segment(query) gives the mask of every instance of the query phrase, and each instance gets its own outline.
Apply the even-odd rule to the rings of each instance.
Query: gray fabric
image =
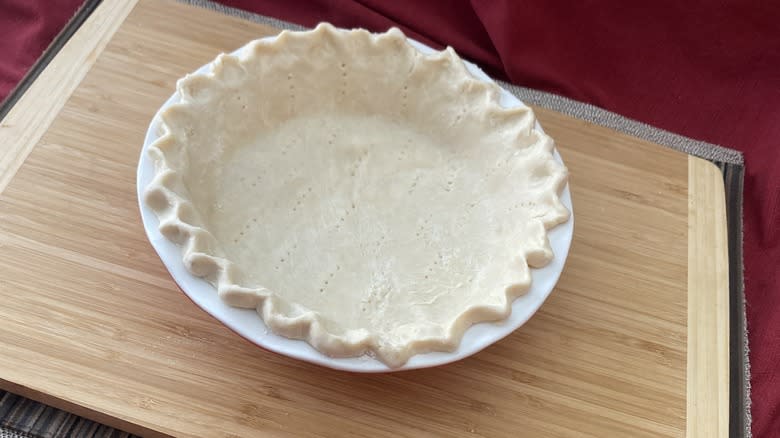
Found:
[[[9,428],[4,427],[0,427],[0,438],[33,438],[32,436],[24,433],[18,432],[15,431]]]
[[[293,23],[266,16],[261,15],[245,11],[241,9],[223,5],[209,0],[177,0],[181,3],[200,7],[243,19],[250,21],[267,25],[280,29],[295,30],[306,30],[306,27]]]
[[[743,156],[739,151],[682,136],[620,115],[595,106],[550,93],[531,89],[515,85],[502,81],[498,81],[500,85],[513,93],[522,101],[528,104],[539,106],[624,133],[661,145],[712,161],[743,165]]]
[[[727,212],[728,241],[730,266],[729,273],[730,295],[729,300],[730,322],[730,389],[730,404],[732,409],[736,406],[744,406],[744,415],[738,417],[735,412],[731,412],[730,424],[731,436],[751,436],[752,413],[750,408],[751,398],[749,347],[746,314],[746,302],[744,292],[744,270],[742,248],[743,240],[743,196],[744,166],[725,163],[716,163],[723,173]],[[741,391],[734,390],[742,387]]]
[[[75,437],[82,438],[132,438],[133,436],[127,433],[34,401],[8,392],[0,392],[0,438],[6,438],[5,433],[8,437],[41,438]]]

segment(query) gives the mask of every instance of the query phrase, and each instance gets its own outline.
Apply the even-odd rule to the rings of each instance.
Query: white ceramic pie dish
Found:
[[[179,287],[200,307],[239,334],[259,346],[283,355],[332,368],[357,372],[383,372],[430,367],[449,363],[471,355],[506,336],[522,325],[535,313],[552,291],[563,269],[573,234],[573,214],[567,222],[548,230],[548,238],[554,254],[553,260],[543,268],[531,270],[532,284],[528,292],[513,302],[511,315],[503,321],[476,324],[466,331],[457,349],[451,352],[434,352],[415,355],[401,367],[392,368],[372,357],[333,358],[320,353],[304,341],[287,338],[270,332],[255,310],[231,307],[220,299],[214,287],[203,279],[193,275],[186,269],[182,260],[180,247],[166,239],[159,231],[159,221],[156,215],[143,201],[144,192],[154,176],[154,166],[146,150],[160,135],[161,122],[159,114],[171,105],[179,101],[179,93],[174,93],[163,105],[153,119],[147,132],[138,167],[137,186],[142,220],[150,241]],[[505,107],[525,106],[509,92],[502,90],[501,105]],[[491,79],[473,64],[465,62],[467,69],[475,77],[491,83]],[[572,212],[570,193],[567,185],[560,196],[562,203]],[[435,51],[420,43],[410,40],[411,44],[423,53],[430,53]],[[211,67],[207,63],[196,72],[205,73]],[[246,45],[232,54],[240,56]],[[560,155],[555,151],[555,159],[561,161]]]

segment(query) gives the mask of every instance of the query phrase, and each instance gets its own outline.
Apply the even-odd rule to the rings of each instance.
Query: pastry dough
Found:
[[[162,235],[181,246],[186,269],[214,284],[221,298],[231,306],[256,308],[267,326],[277,334],[305,340],[324,354],[340,357],[372,354],[392,368],[401,366],[415,353],[453,350],[470,324],[506,318],[513,300],[530,287],[529,266],[542,267],[553,258],[546,230],[567,220],[570,214],[557,197],[566,184],[567,170],[553,157],[553,140],[536,128],[534,115],[528,107],[500,108],[498,86],[472,77],[452,48],[424,56],[396,28],[382,34],[342,30],[323,23],[310,32],[283,32],[274,40],[255,40],[241,56],[219,55],[208,74],[188,75],[176,84],[181,100],[161,113],[163,134],[149,149],[155,164],[155,177],[145,193],[145,202],[159,216]]]

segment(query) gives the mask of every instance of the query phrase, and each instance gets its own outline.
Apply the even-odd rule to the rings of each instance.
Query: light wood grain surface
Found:
[[[688,388],[687,395],[688,437],[728,437],[729,428],[729,283],[726,211],[723,181],[720,171],[714,164],[692,157],[689,160],[689,231],[689,250],[688,297],[689,318],[687,368]]]
[[[0,193],[6,186],[24,160],[57,115],[68,98],[89,70],[108,42],[135,4],[136,0],[103,2],[91,15],[81,27],[80,31],[70,39],[26,92],[23,99],[16,103],[0,124]]]
[[[176,79],[214,58],[221,51],[230,51],[253,39],[277,30],[177,3],[141,0],[118,29],[74,91],[63,90],[66,101],[45,132],[26,137],[31,152],[0,196],[0,337],[0,385],[138,433],[186,436],[631,436],[683,436],[686,432],[687,357],[692,340],[688,339],[689,304],[712,305],[704,294],[689,298],[689,244],[709,246],[704,238],[688,238],[710,222],[689,224],[689,158],[683,154],[540,108],[536,112],[569,166],[576,219],[575,237],[564,274],[550,299],[528,323],[511,336],[471,358],[444,367],[384,375],[359,375],[329,370],[271,354],[247,342],[197,308],[176,287],[144,236],[135,195],[135,170],[146,127],[155,111],[171,93]],[[695,191],[716,198],[706,183],[716,177],[709,172],[695,172],[702,182]],[[101,8],[118,8],[123,2],[106,0]],[[109,33],[92,30],[94,38],[108,38]],[[704,204],[697,204],[698,218],[706,215]],[[710,319],[701,328],[712,338]],[[712,266],[727,266],[716,257]]]

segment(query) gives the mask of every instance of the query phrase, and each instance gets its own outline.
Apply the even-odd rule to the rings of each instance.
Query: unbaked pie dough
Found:
[[[255,40],[241,56],[219,55],[208,74],[188,75],[176,84],[181,101],[162,112],[163,135],[148,149],[155,163],[155,177],[146,192],[145,202],[159,216],[162,235],[183,247],[183,261],[190,272],[211,282],[228,305],[256,309],[271,330],[287,337],[304,339],[323,354],[338,357],[372,354],[391,367],[402,366],[414,353],[455,350],[465,330],[473,323],[507,318],[513,299],[529,290],[530,267],[542,267],[553,258],[546,230],[568,220],[569,212],[557,197],[566,184],[567,170],[553,158],[553,140],[535,128],[535,117],[528,107],[506,109],[499,106],[499,87],[473,77],[452,49],[424,56],[396,28],[380,35],[361,30],[345,31],[323,24],[308,32],[283,32],[274,40]]]

